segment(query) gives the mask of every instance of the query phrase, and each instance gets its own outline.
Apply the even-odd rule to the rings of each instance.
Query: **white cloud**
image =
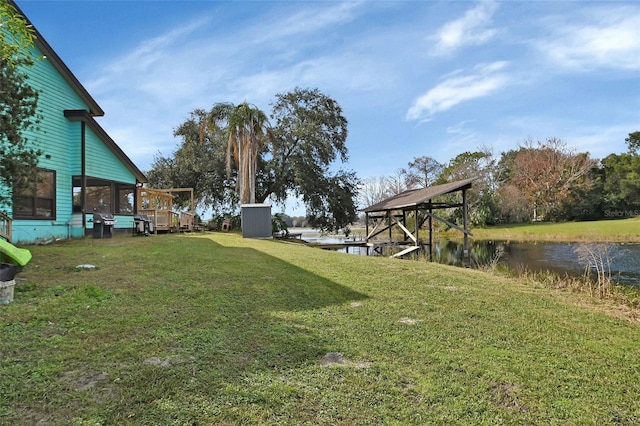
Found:
[[[308,8],[275,8],[249,24],[239,27],[232,25],[222,31],[210,31],[220,18],[213,15],[205,15],[169,28],[153,37],[139,42],[116,57],[106,58],[104,62],[95,67],[94,77],[85,85],[106,111],[106,116],[99,121],[124,150],[137,158],[161,152],[164,156],[176,144],[171,131],[196,107],[206,107],[221,101],[239,102],[249,100],[265,110],[275,94],[300,85],[319,86],[323,83],[334,84],[346,76],[361,85],[374,86],[373,63],[364,68],[357,55],[343,55],[335,48],[330,56],[322,50],[316,58],[304,51],[309,43],[317,43],[317,35],[322,34],[322,42],[334,26],[340,26],[355,18],[360,2],[345,2],[330,7]],[[136,128],[147,131],[135,130],[130,125],[134,116]]]
[[[507,65],[503,60],[489,64],[476,67],[477,73],[465,76],[451,76],[418,98],[409,109],[406,115],[407,120],[424,120],[439,112],[445,111],[465,101],[489,95],[506,86],[510,81],[507,75],[501,72]]]
[[[165,33],[151,39],[142,41],[134,48],[120,57],[106,61],[99,67],[100,73],[97,78],[87,84],[90,90],[97,92],[102,90],[111,91],[116,83],[129,80],[133,76],[142,79],[167,62],[175,63],[171,57],[171,52],[176,49],[194,32],[207,24],[208,18],[194,20],[190,23],[170,30]]]
[[[537,43],[537,47],[545,53],[556,63],[572,69],[612,68],[626,70],[640,70],[640,9],[636,7],[624,7],[619,9],[594,11],[589,23],[582,25],[553,21],[553,34],[548,38]]]
[[[446,127],[446,132],[450,137],[449,141],[446,145],[448,150],[453,146],[467,147],[476,142],[477,140],[477,135],[474,131],[469,128],[470,121],[466,120],[458,123],[452,126]]]
[[[340,51],[332,55],[313,58],[295,63],[286,68],[280,68],[266,69],[240,76],[232,83],[233,91],[240,93],[244,93],[254,99],[258,98],[269,102],[275,94],[290,90],[295,86],[306,87],[322,87],[323,91],[338,89],[344,89],[358,92],[377,89],[384,83],[393,79],[384,73],[385,67],[371,62],[368,58],[357,55],[343,55]]]
[[[463,17],[443,25],[436,34],[428,39],[435,41],[435,45],[430,52],[434,55],[445,55],[450,54],[463,47],[468,46],[480,45],[493,38],[498,31],[488,27],[497,8],[497,3],[490,1],[480,3],[472,9],[468,10]]]
[[[491,41],[491,49],[475,49],[471,55],[428,59],[414,44],[424,33],[424,24],[435,19],[433,3],[393,3],[393,10],[385,10],[376,2],[346,2],[278,3],[268,2],[256,13],[250,13],[238,21],[228,20],[226,7],[165,28],[153,37],[138,42],[132,37],[119,56],[105,57],[103,63],[92,64],[93,76],[82,80],[107,114],[98,121],[143,170],[149,167],[154,154],[170,155],[178,142],[171,133],[194,108],[209,108],[214,102],[252,102],[266,111],[275,94],[297,87],[317,87],[339,101],[349,119],[351,162],[359,171],[377,174],[407,165],[400,152],[385,156],[383,163],[370,160],[372,143],[388,144],[398,140],[414,141],[416,154],[430,141],[439,141],[428,149],[443,162],[453,156],[452,149],[467,150],[489,141],[502,150],[530,135],[564,136],[561,131],[569,127],[563,112],[539,112],[540,123],[528,122],[514,129],[506,127],[505,116],[533,116],[557,92],[568,88],[529,50],[518,51],[522,40],[532,40],[531,27],[549,13],[547,8],[532,3],[533,14],[527,26],[518,21],[523,8],[495,2],[458,6],[459,19],[443,25],[436,34],[434,53],[444,54]],[[611,13],[606,17],[587,15],[583,8],[559,7],[555,10],[571,9],[571,14],[556,15],[554,25],[544,28],[547,38],[536,45],[560,61],[603,63],[621,61],[638,64],[638,39],[628,36],[635,31],[633,13]],[[479,108],[470,124],[465,103],[499,95],[513,97],[495,108]],[[446,118],[423,127],[396,121],[404,113],[407,120],[425,122],[446,111]],[[508,46],[493,45],[498,31],[508,32],[514,37],[501,39]],[[611,98],[593,96],[596,107],[617,98],[613,93]],[[588,101],[579,105],[588,112]],[[443,71],[459,68],[448,75]],[[507,92],[504,87],[520,89]]]
[[[260,27],[258,30],[262,36],[262,40],[269,40],[286,38],[298,35],[320,31],[330,26],[346,23],[354,19],[354,11],[364,5],[365,1],[351,1],[338,3],[331,7],[318,9],[314,8],[307,8],[300,12],[289,16],[284,16],[280,15],[279,19],[275,20],[266,26]]]
[[[360,84],[371,85],[372,64],[365,70],[357,62],[360,58],[340,54],[339,48],[334,49],[329,58],[324,51],[316,59],[305,51],[310,43],[318,43],[316,34],[324,34],[320,40],[325,40],[332,27],[342,25],[354,19],[363,2],[356,1],[340,3],[327,8],[299,8],[288,13],[290,8],[278,8],[247,26],[213,35],[198,36],[197,32],[211,26],[214,19],[207,15],[166,31],[151,39],[141,41],[131,50],[96,67],[99,73],[86,86],[99,98],[101,94],[125,91],[155,103],[165,104],[183,100],[211,99],[212,95],[224,96],[224,101],[243,101],[249,95],[257,98],[253,102],[265,101],[278,91],[291,88],[293,81],[312,84],[327,80],[327,75],[349,76],[351,82],[362,76]],[[213,99],[208,102],[215,102],[223,99]],[[306,37],[315,37],[315,42]]]

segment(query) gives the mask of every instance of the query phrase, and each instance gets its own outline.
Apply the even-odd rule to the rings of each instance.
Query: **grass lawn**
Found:
[[[606,314],[606,302],[592,302],[587,296],[545,289],[475,271],[413,261],[349,255],[275,241],[247,240],[233,233],[80,240],[31,247],[34,258],[20,275],[13,303],[0,307],[0,424],[99,425],[316,424],[458,424],[595,425],[640,423],[640,323]],[[98,268],[78,271],[74,266],[89,263]]]
[[[476,239],[514,240],[525,241],[569,241],[573,242],[582,241],[623,242],[640,242],[640,217],[623,219],[580,222],[552,223],[539,222],[535,223],[498,226],[486,228],[476,228],[472,229],[473,234]]]

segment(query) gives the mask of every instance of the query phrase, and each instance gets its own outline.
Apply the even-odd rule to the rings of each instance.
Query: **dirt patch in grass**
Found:
[[[366,362],[358,361],[360,362],[355,362],[345,357],[342,353],[336,352],[329,352],[323,356],[323,357],[320,361],[320,365],[327,367],[330,366],[339,366],[359,368],[367,368],[371,366],[371,362]]]
[[[12,406],[9,412],[13,418],[20,418],[21,420],[14,423],[10,422],[4,423],[4,419],[0,420],[0,424],[16,424],[50,425],[72,424],[71,416],[80,411],[89,405],[96,406],[104,404],[117,399],[118,392],[109,373],[82,367],[81,368],[62,372],[58,376],[49,378],[46,390],[40,398],[29,398],[21,400]],[[64,401],[64,403],[52,403],[51,401]],[[33,393],[42,392],[41,390],[35,390]]]
[[[511,383],[492,383],[490,386],[490,393],[495,405],[510,411],[516,411],[524,413],[529,411],[528,407],[520,402],[517,393],[519,389],[518,385]]]
[[[63,379],[71,390],[81,392],[94,388],[99,384],[108,383],[109,379],[109,374],[105,372],[100,372],[88,370],[74,370],[63,373]]]
[[[419,320],[418,320],[406,317],[403,317],[399,319],[398,322],[403,323],[401,324],[414,325],[421,321]]]
[[[144,360],[143,363],[145,364],[149,364],[160,367],[165,368],[170,366],[171,364],[170,360],[168,359],[163,360],[159,358],[154,356]]]

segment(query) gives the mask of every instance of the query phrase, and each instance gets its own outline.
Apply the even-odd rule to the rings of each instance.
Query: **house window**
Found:
[[[34,178],[14,187],[13,208],[13,215],[15,219],[50,219],[55,220],[56,216],[55,208],[56,190],[56,176],[55,171],[51,170],[38,169]]]
[[[133,214],[134,210],[134,199],[135,185],[110,181],[97,178],[86,177],[86,203],[85,212],[90,213],[96,211],[104,213],[121,214]],[[82,211],[82,181],[80,176],[73,176],[73,211],[78,212]]]
[[[117,185],[117,201],[116,212],[120,214],[134,214],[134,196],[135,186],[131,185],[121,185]]]
[[[86,211],[91,212],[95,211],[105,213],[112,213],[111,202],[111,185],[97,185],[87,186],[86,191],[86,200],[87,202]]]
[[[74,213],[79,213],[83,210],[81,208],[82,204],[82,200],[81,197],[82,195],[81,186],[79,186],[79,183],[76,187],[76,181],[74,178],[74,185],[72,191],[72,197],[73,203],[72,208]]]

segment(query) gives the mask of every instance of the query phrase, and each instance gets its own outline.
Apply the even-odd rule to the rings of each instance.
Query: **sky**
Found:
[[[15,0],[22,10],[106,113],[96,120],[142,171],[149,170],[156,156],[170,157],[181,142],[172,133],[197,108],[207,109],[217,102],[250,102],[269,114],[276,95],[297,88],[316,88],[337,101],[348,121],[349,161],[337,167],[355,171],[361,179],[392,175],[416,157],[429,156],[444,164],[462,152],[490,148],[496,156],[529,140],[561,139],[576,152],[589,152],[594,159],[626,151],[625,137],[640,129],[640,2],[634,1],[307,1],[212,1],[97,0],[91,1]]]

